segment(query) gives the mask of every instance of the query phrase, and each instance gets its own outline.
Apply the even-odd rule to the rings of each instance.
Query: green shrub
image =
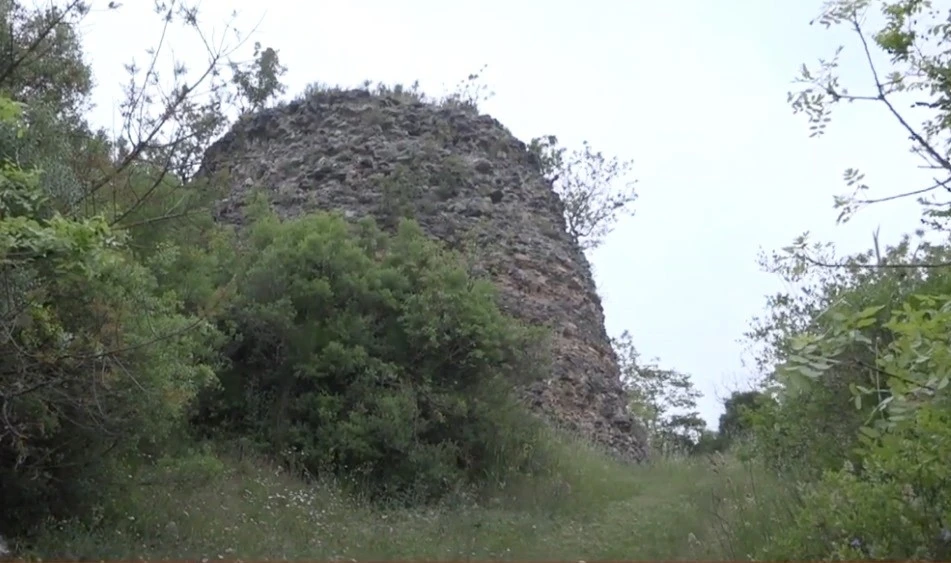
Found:
[[[844,263],[853,267],[832,269],[800,265],[794,260],[774,259],[773,270],[783,274],[785,280],[801,286],[796,294],[776,294],[770,298],[768,315],[756,322],[750,336],[766,348],[759,360],[762,367],[773,371],[767,381],[776,392],[777,402],[767,402],[752,419],[758,455],[776,468],[809,479],[819,478],[826,470],[837,470],[845,461],[858,462],[852,450],[858,445],[859,430],[871,416],[877,402],[890,394],[890,390],[881,388],[886,377],[877,364],[894,341],[895,331],[888,324],[893,312],[909,307],[917,312],[922,305],[908,301],[915,295],[941,295],[951,291],[951,277],[946,269],[912,267],[918,264],[941,263],[948,260],[948,249],[922,242],[915,248],[910,237],[905,237],[897,246],[885,248],[882,259],[897,267],[872,269],[861,266],[875,259],[874,251],[849,256]],[[854,389],[866,389],[870,395],[856,407]]]
[[[374,497],[431,499],[463,484],[473,484],[509,469],[529,472],[541,457],[533,448],[536,424],[512,399],[511,385],[545,374],[538,354],[541,332],[523,327],[497,310],[493,288],[487,281],[470,279],[462,262],[427,239],[415,223],[402,222],[395,236],[387,236],[369,221],[354,226],[334,215],[318,214],[284,222],[268,214],[256,220],[243,249],[235,280],[237,294],[223,320],[234,337],[226,352],[232,367],[220,374],[221,391],[204,394],[194,421],[206,437],[224,431],[228,436],[249,438],[316,474],[326,470],[344,476]]]
[[[55,210],[39,184],[40,171],[27,171],[8,157],[7,146],[2,146],[0,172],[0,335],[0,498],[0,528],[6,533],[22,533],[46,516],[66,516],[97,503],[118,469],[159,443],[184,422],[185,409],[203,385],[213,382],[212,364],[218,331],[204,319],[184,313],[176,293],[163,290],[148,269],[138,263],[124,245],[124,236],[110,229],[101,217],[65,218]],[[17,124],[18,106],[0,97],[0,114],[6,127]]]
[[[855,409],[851,403],[847,383],[838,383],[829,378],[805,389],[783,395],[781,402],[764,401],[758,409],[748,415],[753,439],[749,446],[750,454],[763,461],[774,470],[783,473],[786,477],[810,480],[818,478],[826,471],[838,469],[845,460],[856,461],[853,450],[857,443],[858,431],[867,415]]]
[[[886,435],[879,441],[865,449],[861,468],[848,466],[840,470],[827,472],[817,485],[808,489],[793,525],[770,546],[764,557],[798,560],[815,559],[855,560],[860,559],[919,559],[946,560],[951,554],[951,494],[951,469],[946,461],[951,458],[951,416],[946,405],[925,407],[916,413],[916,424]]]

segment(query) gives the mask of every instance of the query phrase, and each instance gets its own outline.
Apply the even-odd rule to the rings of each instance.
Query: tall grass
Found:
[[[108,503],[100,523],[51,523],[30,548],[30,553],[44,559],[206,558],[214,559],[503,559],[745,559],[754,557],[784,519],[789,498],[782,484],[756,468],[727,455],[704,458],[669,457],[636,467],[621,465],[589,447],[571,440],[558,440],[550,469],[543,476],[500,483],[479,495],[459,493],[439,506],[413,509],[382,508],[345,493],[341,483],[328,480],[315,481],[251,456],[227,453],[195,455],[184,462],[161,466],[140,477],[121,499]]]

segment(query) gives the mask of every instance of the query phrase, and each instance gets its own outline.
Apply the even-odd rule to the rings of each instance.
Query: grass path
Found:
[[[753,499],[750,494],[751,477],[744,466],[725,457],[715,466],[708,460],[667,460],[643,467],[622,467],[588,451],[578,456],[566,458],[551,477],[502,490],[480,505],[462,497],[435,509],[381,510],[349,498],[333,485],[311,485],[260,462],[207,459],[192,466],[170,468],[156,475],[149,485],[137,487],[133,496],[112,509],[122,514],[121,523],[96,530],[70,525],[52,526],[41,539],[36,554],[44,559],[67,557],[101,559],[206,557],[213,559],[322,559],[534,560],[731,559],[744,558],[763,541],[770,520],[767,499]]]

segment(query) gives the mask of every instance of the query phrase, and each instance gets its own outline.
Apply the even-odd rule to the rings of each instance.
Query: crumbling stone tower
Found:
[[[624,459],[641,461],[648,455],[644,428],[628,414],[617,361],[604,327],[604,316],[588,262],[576,242],[567,234],[560,200],[540,172],[536,157],[496,120],[461,105],[434,105],[407,96],[375,95],[363,90],[317,92],[301,100],[241,118],[231,131],[206,151],[202,174],[224,173],[231,195],[220,203],[219,219],[240,224],[245,195],[250,188],[265,187],[278,214],[289,217],[316,210],[338,210],[350,217],[374,216],[379,223],[392,225],[401,216],[413,216],[428,234],[469,255],[477,271],[490,277],[500,290],[500,307],[519,318],[553,328],[553,368],[550,378],[522,390],[532,407],[554,422],[599,443]]]

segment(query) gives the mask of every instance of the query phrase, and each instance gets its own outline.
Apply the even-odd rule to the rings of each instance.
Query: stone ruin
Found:
[[[376,95],[364,90],[332,90],[312,93],[296,101],[246,116],[206,152],[200,176],[223,173],[230,195],[219,204],[219,220],[240,224],[248,190],[266,187],[271,203],[282,218],[319,210],[336,210],[353,219],[370,215],[385,227],[394,225],[399,216],[412,216],[428,235],[466,254],[477,273],[487,275],[499,289],[500,308],[531,324],[545,324],[553,328],[553,368],[550,377],[520,390],[532,408],[551,421],[602,446],[621,459],[640,462],[648,457],[647,440],[642,425],[628,413],[616,356],[605,329],[603,310],[588,263],[580,247],[566,231],[563,205],[541,172],[538,158],[496,120],[461,104],[431,104],[406,95]]]

